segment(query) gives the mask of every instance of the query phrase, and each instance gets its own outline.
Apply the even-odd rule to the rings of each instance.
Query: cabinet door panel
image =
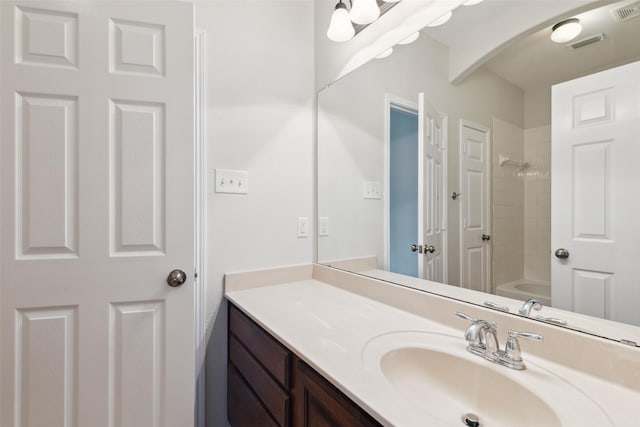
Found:
[[[296,364],[294,397],[295,411],[295,427],[377,427],[381,425],[327,381],[302,361],[298,360]]]

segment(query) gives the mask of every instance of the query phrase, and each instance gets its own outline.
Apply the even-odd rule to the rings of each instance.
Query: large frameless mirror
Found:
[[[525,316],[615,339],[637,340],[640,321],[640,222],[640,204],[636,201],[640,184],[640,61],[640,11],[629,2],[598,2],[540,25],[500,46],[468,72],[452,76],[453,59],[464,45],[465,28],[476,19],[521,6],[521,2],[487,1],[471,7],[459,7],[445,25],[424,28],[412,43],[395,46],[390,56],[374,59],[318,93],[318,262],[358,273],[518,314],[527,300],[534,299],[540,303],[523,307]],[[561,32],[577,28],[581,31],[570,39]]]

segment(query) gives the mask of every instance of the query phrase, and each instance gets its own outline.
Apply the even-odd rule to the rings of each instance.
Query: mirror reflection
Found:
[[[510,311],[533,298],[545,306],[640,326],[640,313],[633,304],[640,300],[640,236],[638,195],[640,146],[640,21],[627,2],[602,4],[545,22],[496,50],[482,64],[451,83],[451,45],[460,46],[466,27],[476,14],[490,14],[493,7],[518,7],[502,2],[484,2],[472,8],[458,8],[445,26],[423,29],[413,43],[395,46],[391,56],[375,59],[318,93],[318,262],[427,290],[441,290],[415,278],[453,285],[445,294],[479,303],[486,301],[500,308],[508,297],[521,302],[510,306]],[[556,310],[540,320],[561,324],[573,318]],[[525,314],[540,318],[537,304],[529,304]],[[582,29],[575,35],[561,33],[578,22]],[[482,299],[465,289],[491,294]]]

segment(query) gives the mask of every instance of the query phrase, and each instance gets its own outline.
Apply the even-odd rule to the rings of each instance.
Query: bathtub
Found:
[[[525,301],[531,298],[534,298],[541,302],[543,306],[551,306],[551,288],[549,283],[543,282],[531,281],[525,279],[503,284],[496,287],[496,295],[512,298]]]

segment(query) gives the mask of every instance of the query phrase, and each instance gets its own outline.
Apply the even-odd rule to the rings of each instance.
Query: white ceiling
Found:
[[[583,26],[581,34],[573,41],[565,45],[555,43],[550,40],[551,28],[554,22],[539,31],[510,43],[485,62],[484,66],[514,84],[526,90],[534,87],[547,86],[579,77],[636,60],[640,60],[640,18],[635,18],[623,23],[617,23],[609,11],[631,1],[624,1],[603,6],[572,16],[579,18]],[[453,19],[441,27],[424,29],[427,35],[449,46],[457,45],[468,32],[469,25],[480,20],[491,20],[491,16],[504,13],[504,9],[518,7],[515,1],[486,1],[471,7],[461,7],[455,10]],[[570,44],[599,33],[605,34],[605,40],[579,49],[570,48]],[[557,21],[568,17],[562,16]]]

